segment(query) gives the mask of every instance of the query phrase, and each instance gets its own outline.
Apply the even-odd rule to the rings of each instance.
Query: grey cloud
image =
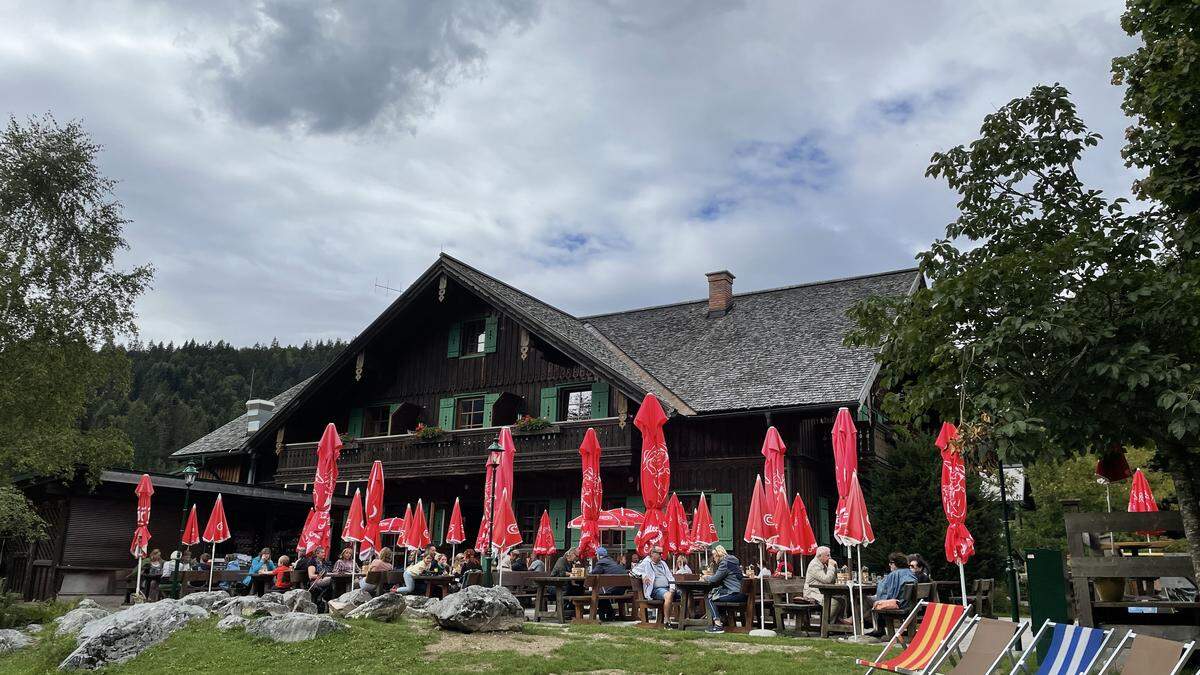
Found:
[[[260,127],[301,127],[321,134],[361,129],[379,122],[407,129],[437,103],[442,89],[460,78],[479,74],[487,58],[486,42],[508,28],[524,29],[538,17],[538,3],[532,0],[516,0],[427,2],[423,0],[355,2],[332,0],[289,2],[274,0],[261,4],[246,26],[235,34],[226,53],[212,54],[202,66],[214,83],[224,103],[236,118]]]

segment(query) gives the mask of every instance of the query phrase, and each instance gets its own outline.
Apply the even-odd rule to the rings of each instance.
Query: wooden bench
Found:
[[[871,610],[876,630],[882,629],[885,635],[891,635],[894,631],[894,624],[905,620],[915,606],[918,587],[924,587],[926,600],[932,592],[932,584],[918,584],[914,582],[906,582],[901,586],[899,601],[900,608],[888,610]]]
[[[774,577],[767,580],[769,593],[773,602],[773,611],[775,630],[782,633],[787,633],[785,619],[792,616],[795,621],[795,629],[791,633],[808,635],[813,632],[819,632],[819,625],[814,626],[810,620],[814,615],[819,619],[822,608],[819,603],[803,597],[805,583],[803,578],[786,579]]]
[[[721,620],[727,632],[736,633],[747,633],[753,629],[756,616],[758,596],[759,579],[744,578],[742,584],[742,593],[746,595],[746,600],[739,602],[713,602],[721,616]],[[739,617],[741,622],[741,626],[738,625]]]
[[[634,583],[641,585],[639,581],[625,574],[617,575],[588,575],[582,579],[591,591],[586,594],[565,596],[562,600],[573,603],[575,612],[574,621],[580,623],[595,623],[599,621],[599,608],[601,603],[608,602],[614,606],[617,620],[633,621],[632,605],[634,600]],[[606,588],[616,589],[620,592],[607,594],[600,592]]]
[[[652,599],[645,596],[641,578],[633,577],[632,587],[634,592],[633,607],[640,627],[657,628],[663,628],[666,624],[666,617],[662,609],[665,604],[663,600]],[[673,592],[673,613],[677,618],[682,606],[678,592]],[[657,609],[657,619],[652,624],[648,619],[647,611],[651,608]]]
[[[972,607],[974,615],[989,618],[995,618],[992,599],[994,588],[994,579],[975,579],[965,601]]]
[[[195,570],[179,572],[180,596],[199,591],[207,591],[210,573],[206,571]],[[212,574],[212,585],[214,589],[220,588],[219,584],[239,584],[249,572],[241,571],[214,570]]]
[[[532,606],[533,601],[536,593],[528,579],[532,577],[545,576],[544,572],[514,571],[507,570],[497,577],[501,586],[509,590],[523,606]]]

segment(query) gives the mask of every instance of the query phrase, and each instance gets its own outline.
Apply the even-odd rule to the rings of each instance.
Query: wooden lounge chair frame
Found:
[[[934,673],[934,664],[938,664],[943,659],[939,658],[953,640],[955,636],[962,628],[965,621],[970,617],[971,607],[964,607],[963,612],[946,633],[946,637],[936,648],[926,666],[918,670],[912,670],[903,668],[889,669],[882,669],[907,675],[924,675]],[[866,666],[866,674],[869,675],[878,668],[875,664],[883,661],[884,657],[906,631],[918,616],[922,617],[922,624],[929,613],[925,611],[929,605],[947,603],[931,603],[923,599],[911,610],[908,616],[889,641],[884,647],[875,661],[869,662],[862,659],[856,659],[856,664]]]
[[[1145,675],[1175,675],[1181,671],[1195,648],[1196,640],[1185,643],[1175,643],[1182,649],[1182,653],[1172,669],[1167,673],[1148,673]],[[1135,632],[1129,631],[1118,643],[1110,656],[1104,663],[1099,672],[1099,675],[1105,675],[1115,662],[1118,656],[1127,642],[1134,641],[1138,636]]]
[[[1026,673],[1032,672],[1024,665],[1029,656],[1036,648],[1046,630],[1058,625],[1055,621],[1046,620],[1035,634],[1032,641],[1034,648],[1024,651],[1009,675],[1015,675],[1019,672]],[[1101,631],[1104,637],[1095,656],[1088,663],[1080,663],[1080,673],[1088,673],[1100,658],[1111,639],[1114,632],[1112,629],[1089,628],[1093,630]],[[1039,662],[1046,660],[1044,656],[1039,654]]]
[[[969,618],[966,625],[949,642],[946,649],[939,658],[931,664],[930,672],[936,673],[945,663],[953,653],[958,655],[961,660],[963,654],[959,647],[965,637],[978,627],[985,617],[976,615]],[[1015,659],[1014,652],[1019,645],[1023,635],[1030,627],[1030,620],[1022,620],[1017,626],[1012,637],[982,675],[991,675],[996,672],[1002,662],[1006,657],[1011,660]],[[967,647],[969,652],[972,647]]]

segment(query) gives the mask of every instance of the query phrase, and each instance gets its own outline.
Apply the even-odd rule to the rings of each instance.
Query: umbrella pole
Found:
[[[965,575],[964,567],[962,562],[958,561],[957,563],[960,575],[960,583],[962,595],[962,603],[965,608],[967,605],[967,597]]]
[[[142,558],[136,558],[137,570],[136,584],[137,594],[142,594],[141,580],[142,576]]]
[[[1109,482],[1105,481],[1106,495],[1107,510],[1110,514],[1112,512],[1111,499],[1111,490]],[[1116,555],[1115,540],[1115,533],[1110,531],[1110,548],[1112,555]]]
[[[765,562],[762,543],[759,544],[760,553],[760,565],[759,574],[760,590],[759,594],[760,600],[760,629],[765,630],[765,578],[762,573]]]
[[[856,566],[855,575],[858,580],[859,604],[861,612],[861,624],[860,628],[861,632],[865,634],[865,600],[863,594],[863,587],[861,575],[861,544],[856,547],[858,554],[858,563]]]
[[[358,560],[358,541],[353,542],[353,550],[351,564],[351,574],[349,591],[353,592],[355,586],[354,582],[356,569]]]
[[[210,556],[210,574],[208,584],[208,591],[211,592],[212,588],[213,576],[215,568],[214,562],[215,558],[215,552],[216,542],[213,542],[212,547],[212,552]]]

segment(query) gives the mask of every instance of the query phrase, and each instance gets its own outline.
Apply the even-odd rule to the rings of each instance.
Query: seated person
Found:
[[[181,574],[191,569],[191,559],[190,552],[185,550],[182,554],[178,551],[172,552],[171,559],[167,560],[162,567],[161,580],[162,585],[173,589],[174,577],[177,570]]]
[[[249,567],[249,574],[242,580],[241,584],[255,591],[260,597],[265,591],[267,577],[258,575],[273,572],[275,568],[275,564],[271,557],[271,550],[268,548],[263,548],[258,556],[253,559]]]
[[[329,575],[329,569],[325,560],[325,550],[323,546],[317,546],[312,554],[301,559],[296,565],[302,569],[307,569],[309,584],[309,593],[320,612],[332,595],[332,579]]]
[[[823,603],[824,598],[821,590],[814,587],[813,584],[833,584],[837,582],[838,566],[835,560],[831,559],[831,549],[827,546],[818,546],[814,559],[809,563],[805,573],[804,597],[819,604]],[[829,623],[849,623],[843,616],[845,604],[841,596],[834,595],[830,600],[830,614],[828,618]]]
[[[465,587],[468,581],[467,577],[469,573],[473,571],[482,570],[482,567],[478,559],[474,550],[469,549],[458,555],[462,556],[462,559],[458,574],[459,578],[458,583],[460,587]]]
[[[515,572],[524,571],[528,571],[528,565],[526,561],[524,552],[518,551],[512,551],[511,558],[510,569]]]
[[[911,554],[907,557],[909,569],[914,573],[917,583],[931,583],[931,578],[929,572],[929,566],[920,554]]]
[[[211,561],[211,557],[209,553],[205,552],[200,555],[199,562],[192,565],[192,571],[208,572],[212,568]],[[189,582],[189,586],[193,588],[207,588],[207,579],[203,580],[193,580]]]
[[[596,548],[596,557],[589,574],[598,575],[628,575],[629,571],[608,555],[606,547],[601,546]],[[612,603],[604,599],[599,606],[598,611],[602,619],[610,618],[612,614]],[[600,593],[602,595],[623,595],[626,591],[626,587],[602,587]]]
[[[281,555],[272,573],[274,577],[274,590],[282,592],[290,590],[292,586],[291,581],[291,575],[292,569],[289,556]]]
[[[373,595],[377,594],[378,590],[383,584],[382,582],[378,584],[368,583],[368,575],[373,572],[387,573],[393,569],[392,560],[392,550],[386,547],[381,549],[379,555],[366,566],[363,571],[364,575],[360,582],[360,587]]]
[[[640,578],[644,597],[649,600],[659,600],[663,602],[662,615],[664,622],[671,616],[671,607],[674,596],[674,587],[675,579],[667,564],[662,558],[662,547],[655,544],[651,549],[649,556],[641,561],[632,571],[633,575]]]
[[[236,553],[232,552],[225,555],[224,571],[231,571],[240,572],[244,569],[242,564]],[[236,594],[243,588],[248,588],[248,585],[240,582],[233,582],[223,581],[218,585],[224,590],[228,591],[231,595]]]
[[[550,576],[559,577],[569,577],[578,560],[578,549],[574,548],[569,548],[564,553],[556,562],[549,573]],[[579,584],[573,583],[566,589],[566,595],[580,595],[584,593],[583,585]],[[549,587],[548,591],[551,595],[551,597],[555,597],[558,589],[554,587]]]
[[[449,568],[445,563],[446,559],[444,555],[439,553],[436,547],[432,543],[426,547],[422,557],[428,557],[431,561],[428,569],[424,574],[431,575],[441,575],[447,573]]]
[[[675,560],[675,568],[673,571],[674,574],[691,574],[693,573],[686,556],[682,555],[678,555]]]
[[[893,552],[888,557],[890,570],[887,576],[878,582],[876,594],[868,599],[872,604],[872,610],[889,610],[898,609],[906,611],[910,609],[901,603],[904,583],[916,583],[916,577],[909,567],[907,558],[903,553]],[[865,634],[880,639],[883,635],[883,628],[881,623],[876,621],[875,629]]]
[[[417,582],[416,577],[427,573],[434,561],[431,556],[426,555],[407,567],[403,572],[404,586],[397,589],[397,592],[404,594],[412,594],[416,588]]]
[[[713,546],[714,573],[701,579],[715,585],[706,601],[706,605],[713,624],[705,632],[716,633],[724,633],[724,627],[716,602],[740,602],[745,601],[747,596],[742,592],[743,573],[739,561],[721,545]]]
[[[344,548],[341,553],[339,559],[335,562],[331,571],[332,574],[348,574],[357,573],[358,567],[353,558],[353,550],[350,548]]]
[[[528,563],[528,571],[532,572],[543,573],[546,571],[546,566],[544,561],[539,556],[532,556]]]

